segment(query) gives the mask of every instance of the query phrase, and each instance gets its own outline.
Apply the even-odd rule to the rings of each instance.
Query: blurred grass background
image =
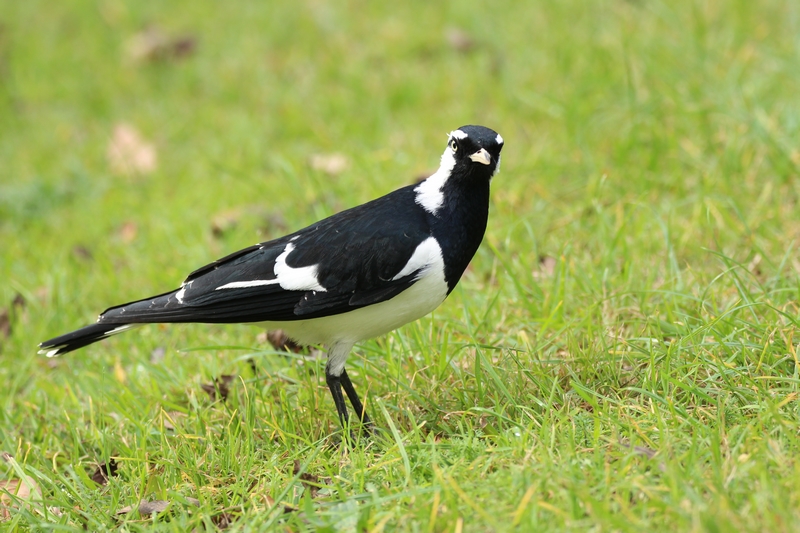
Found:
[[[237,530],[404,531],[792,531],[800,518],[798,328],[800,215],[800,5],[787,1],[618,1],[398,3],[300,1],[259,3],[0,0],[0,447],[15,457],[0,466],[5,481],[27,477],[40,488],[31,501],[3,498],[2,527],[29,529],[152,529],[181,532],[197,527]],[[502,171],[493,183],[490,223],[483,245],[457,290],[435,314],[355,350],[348,366],[383,434],[354,448],[339,443],[336,415],[317,360],[280,354],[247,326],[146,327],[52,361],[36,355],[36,343],[86,324],[111,305],[172,289],[194,268],[257,241],[276,237],[411,182],[435,169],[449,130],[471,122],[492,127],[506,138]],[[223,375],[235,375],[227,401],[215,401],[200,387]],[[138,171],[120,163],[112,148],[156,157]],[[97,465],[115,458],[120,470],[104,485],[89,479]],[[136,513],[138,501],[171,501],[162,514]]]

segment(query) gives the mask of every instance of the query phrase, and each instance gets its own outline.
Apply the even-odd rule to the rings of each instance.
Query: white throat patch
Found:
[[[450,176],[455,164],[455,160],[453,152],[448,145],[441,157],[439,169],[436,172],[417,186],[414,190],[416,193],[415,201],[430,213],[435,215],[443,203],[444,197],[442,190],[445,183]]]

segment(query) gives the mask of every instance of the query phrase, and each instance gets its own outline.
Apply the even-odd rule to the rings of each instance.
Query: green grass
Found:
[[[230,521],[229,530],[418,531],[791,531],[800,521],[800,98],[800,4],[788,1],[589,1],[493,3],[263,2],[0,1],[0,311],[20,293],[27,303],[12,312],[10,336],[0,335],[0,445],[17,463],[0,463],[0,480],[28,476],[40,486],[42,499],[12,508],[1,528],[28,530],[200,530]],[[433,315],[356,348],[347,366],[381,431],[372,441],[344,445],[322,372],[324,361],[276,353],[248,326],[154,326],[140,329],[52,361],[36,355],[36,343],[90,322],[107,306],[172,289],[189,271],[218,257],[393,190],[435,167],[449,131],[468,122],[491,126],[506,138],[502,171],[495,180],[487,237],[458,288]],[[130,123],[159,150],[157,171],[124,177],[111,171],[105,152],[115,123]],[[196,39],[196,52],[181,60],[135,61],[126,53],[131,38],[147,24]],[[349,169],[332,177],[308,165],[313,153],[346,154]],[[154,517],[114,513],[141,500],[171,500],[170,510]],[[212,401],[200,386],[224,374],[236,375],[227,401]],[[120,470],[104,487],[88,479],[98,464],[114,457]],[[475,44],[466,52],[448,43],[447,31],[465,31]],[[211,231],[214,218],[229,215],[237,222],[221,234]]]

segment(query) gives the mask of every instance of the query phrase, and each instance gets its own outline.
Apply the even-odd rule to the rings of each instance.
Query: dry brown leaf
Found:
[[[163,512],[168,509],[172,502],[170,501],[156,500],[151,501],[145,501],[140,503],[138,510],[141,515],[146,515],[157,514]]]
[[[760,266],[763,259],[761,255],[757,253],[748,265],[748,270],[754,274],[757,278],[763,278],[763,272]]]
[[[232,525],[235,521],[235,517],[230,513],[225,512],[221,512],[212,516],[211,519],[212,523],[219,529],[222,530],[226,529]]]
[[[281,212],[272,210],[262,210],[261,216],[262,220],[261,226],[258,230],[263,234],[268,234],[276,232],[284,233],[287,231],[288,227],[286,220]]]
[[[175,430],[175,424],[179,419],[187,417],[185,413],[178,411],[162,411],[161,413],[162,423],[164,428],[170,430]]]
[[[268,508],[275,508],[276,504],[275,500],[268,494],[264,494],[263,498]],[[285,503],[283,505],[283,513],[285,514],[298,511],[298,508]]]
[[[539,257],[539,272],[534,272],[534,277],[552,276],[555,271],[558,262],[556,258],[547,255],[543,255]]]
[[[634,454],[643,456],[649,459],[653,459],[658,453],[657,451],[645,446],[638,446],[640,445],[632,446],[627,442],[620,442],[621,446],[630,450],[633,451]],[[663,472],[666,471],[666,466],[664,462],[658,462],[658,469]]]
[[[220,212],[213,216],[211,226],[212,235],[217,238],[222,237],[227,232],[236,227],[242,215],[242,210],[237,208]]]
[[[138,227],[136,223],[132,221],[126,221],[117,229],[117,237],[124,243],[129,243],[133,242],[136,238],[138,231]]]
[[[48,286],[41,286],[34,290],[34,295],[38,301],[45,301],[48,299],[50,292]]]
[[[0,337],[6,339],[10,337],[12,332],[10,310],[7,308],[4,309],[0,310]]]
[[[34,500],[41,500],[42,494],[38,484],[29,476],[23,476],[19,479],[4,480],[0,481],[0,520],[6,520],[10,519],[12,510],[18,507],[19,503],[28,503]],[[21,468],[15,461],[12,455],[6,452],[2,452],[2,459],[8,463],[12,463],[16,472],[21,472]]]
[[[269,236],[278,233],[285,233],[288,227],[285,219],[281,213],[277,211],[266,209],[261,204],[251,204],[224,210],[217,213],[211,218],[211,229],[212,235],[216,238],[220,238],[238,226],[240,222],[244,219],[247,225],[257,224],[257,230],[260,234]]]
[[[175,36],[170,36],[158,27],[153,25],[149,25],[131,37],[126,44],[126,53],[129,58],[138,62],[148,61],[152,62],[182,59],[191,55],[196,51],[197,40],[191,35]]]
[[[111,168],[114,173],[121,175],[147,174],[153,172],[157,165],[157,157],[155,145],[145,140],[133,126],[125,123],[117,123],[114,128],[107,150],[107,157]]]
[[[129,505],[121,508],[116,511],[115,514],[116,515],[128,514],[132,511],[133,507]]]
[[[158,364],[162,362],[165,356],[166,351],[164,347],[159,346],[152,350],[150,357],[150,364]]]
[[[464,53],[472,51],[476,45],[475,41],[465,30],[458,28],[449,28],[446,32],[445,36],[448,43],[456,51]]]
[[[217,392],[223,401],[226,400],[230,391],[230,385],[236,377],[235,375],[223,375],[218,378],[215,378],[213,382],[208,384],[201,384],[201,387],[209,396],[213,400],[217,400]]]
[[[258,368],[256,362],[254,358],[249,358],[246,360],[251,369],[251,370],[254,375],[258,375]]]
[[[72,252],[74,257],[80,260],[89,261],[93,260],[93,255],[90,249],[83,245],[77,245],[73,247]]]
[[[282,330],[273,330],[265,333],[265,340],[271,344],[275,350],[282,351],[288,351],[296,353],[300,353],[304,350],[303,346],[296,343]]]
[[[116,462],[113,458],[110,458],[108,462],[99,464],[94,473],[92,474],[91,479],[99,485],[106,485],[109,477],[117,475],[118,466]]]
[[[151,501],[141,501],[137,508],[139,514],[143,516],[161,513],[167,510],[174,502],[162,500],[153,500]],[[127,505],[115,512],[115,515],[121,515],[130,513],[133,509],[133,506]],[[194,498],[188,497],[184,499],[190,504],[196,506],[200,506],[200,501]]]
[[[632,449],[636,454],[643,455],[649,459],[653,458],[657,452],[654,450],[647,447],[641,446],[634,446]]]
[[[17,293],[11,303],[9,307],[0,310],[0,338],[4,338],[6,339],[10,337],[12,332],[12,317],[20,310],[25,309],[26,301],[21,294]]]
[[[151,501],[144,501],[139,504],[138,510],[141,515],[147,515],[160,513],[168,509],[171,504],[171,501],[156,500]],[[134,508],[131,506],[125,506],[116,512],[117,515],[130,513]]]
[[[319,479],[318,477],[307,472],[300,473],[301,467],[299,460],[295,460],[293,466],[293,474],[296,475],[300,472],[299,479],[303,485],[309,492],[312,498],[316,496],[319,490]]]
[[[331,153],[329,154],[315,154],[311,156],[309,161],[310,165],[314,170],[318,170],[326,173],[330,175],[337,175],[342,173],[349,165],[349,160],[344,154],[338,153]]]

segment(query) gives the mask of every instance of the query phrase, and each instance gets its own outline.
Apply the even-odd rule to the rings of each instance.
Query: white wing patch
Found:
[[[178,302],[182,304],[185,296],[186,290],[191,287],[193,281],[189,281],[188,283],[183,283],[181,286],[180,290],[175,295]]]
[[[246,281],[232,282],[216,288],[215,290],[242,288],[270,285],[279,283],[279,281],[276,277],[276,279],[266,280],[256,280]]]
[[[104,333],[104,336],[107,337],[118,334],[133,328],[142,325],[140,324],[125,324],[108,331]]]
[[[305,267],[293,268],[286,264],[286,257],[294,250],[295,245],[290,242],[282,254],[276,259],[276,263],[274,269],[277,279],[282,288],[286,290],[313,290],[325,292],[326,290],[318,281],[317,277],[318,265],[313,265]]]
[[[420,270],[417,278],[423,277],[428,269],[435,264],[443,263],[441,248],[435,238],[429,237],[418,245],[407,263],[399,273],[392,278],[392,282]]]
[[[305,267],[293,268],[286,264],[286,260],[289,254],[295,249],[295,245],[291,242],[289,242],[283,252],[277,257],[274,268],[275,278],[266,280],[255,280],[231,282],[216,288],[215,290],[242,288],[279,284],[282,289],[292,291],[301,291],[314,290],[324,292],[327,290],[317,280],[318,265],[313,265]]]

